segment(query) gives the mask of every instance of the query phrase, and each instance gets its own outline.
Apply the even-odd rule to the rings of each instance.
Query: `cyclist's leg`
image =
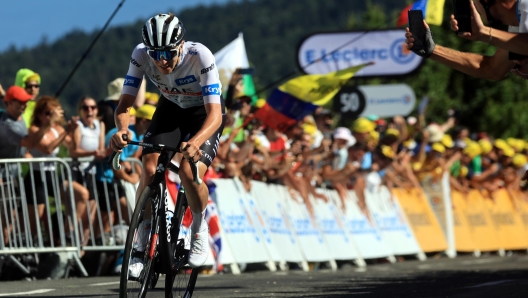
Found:
[[[186,191],[187,200],[193,215],[193,221],[191,225],[191,250],[189,258],[189,264],[193,267],[199,267],[205,262],[209,253],[208,232],[208,227],[205,218],[205,212],[208,200],[209,192],[205,184],[198,185],[193,182],[191,169],[188,161],[183,160],[180,167],[180,178]],[[202,179],[207,169],[215,157],[218,147],[220,137],[222,133],[225,120],[225,116],[223,116],[222,126],[199,148],[202,150],[202,157],[198,163],[199,169],[199,175]],[[194,127],[201,127],[196,122]],[[191,131],[192,136],[197,131]]]

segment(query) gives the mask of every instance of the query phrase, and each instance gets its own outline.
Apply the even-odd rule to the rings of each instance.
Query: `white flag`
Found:
[[[220,50],[214,54],[218,71],[223,88],[223,91],[226,91],[229,85],[229,82],[234,71],[238,68],[249,68],[249,64],[246,52],[245,45],[242,32],[241,34],[240,32],[238,37]]]

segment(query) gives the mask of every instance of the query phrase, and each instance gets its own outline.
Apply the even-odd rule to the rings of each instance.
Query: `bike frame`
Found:
[[[179,152],[179,149],[173,148],[163,145],[155,145],[147,143],[132,141],[127,141],[128,144],[151,148],[156,152],[160,153],[157,162],[155,174],[152,181],[149,185],[151,191],[157,192],[157,195],[151,196],[151,207],[152,221],[151,226],[157,230],[152,231],[149,241],[149,247],[146,251],[148,259],[155,259],[156,246],[160,257],[156,263],[162,266],[155,266],[155,272],[160,273],[170,274],[177,271],[187,263],[188,250],[184,249],[183,241],[178,242],[181,221],[188,206],[183,186],[180,186],[174,210],[169,210],[167,203],[165,174],[166,170],[170,170],[176,173],[180,170],[171,162],[172,157],[175,152]],[[201,183],[196,164],[191,167],[195,183]],[[181,245],[180,249],[181,253],[178,256],[174,254],[177,250],[177,245]],[[113,155],[111,159],[113,163],[120,158]],[[182,214],[174,214],[178,210]],[[119,167],[116,164],[114,168]]]

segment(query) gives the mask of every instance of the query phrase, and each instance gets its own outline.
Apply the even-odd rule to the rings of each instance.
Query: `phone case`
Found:
[[[471,0],[453,0],[454,14],[455,18],[457,21],[459,29],[457,33],[471,32],[471,23],[470,6],[469,1]]]
[[[414,43],[413,50],[423,50],[425,43],[425,27],[423,23],[423,14],[421,10],[409,10],[408,15],[409,29],[412,34],[414,39]]]

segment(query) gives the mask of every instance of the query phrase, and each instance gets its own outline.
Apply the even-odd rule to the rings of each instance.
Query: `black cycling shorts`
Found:
[[[145,134],[144,143],[163,144],[170,147],[179,148],[181,144],[186,138],[190,139],[201,129],[205,121],[207,115],[205,106],[194,107],[184,109],[173,103],[161,96],[151,122]],[[220,136],[221,136],[226,118],[225,113],[223,99],[222,102],[222,122],[219,128],[200,148],[202,152],[202,157],[200,161],[209,167],[216,155],[218,149]],[[145,155],[153,152],[152,148],[144,148],[142,154]]]

